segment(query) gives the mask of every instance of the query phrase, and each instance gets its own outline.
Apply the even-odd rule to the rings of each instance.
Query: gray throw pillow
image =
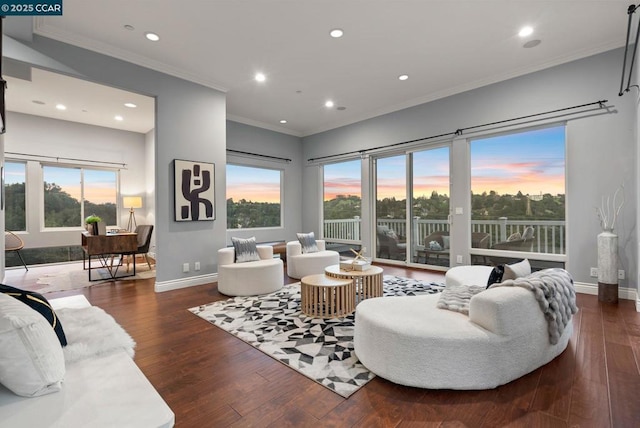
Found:
[[[302,253],[309,253],[318,252],[319,250],[316,243],[314,232],[308,233],[297,233],[297,237],[301,245]]]
[[[254,261],[259,261],[260,257],[256,245],[255,237],[253,237],[246,239],[232,237],[232,242],[234,247],[235,253],[235,262],[240,263]]]

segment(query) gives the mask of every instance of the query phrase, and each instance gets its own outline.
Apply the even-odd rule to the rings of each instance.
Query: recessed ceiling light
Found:
[[[532,48],[538,46],[541,42],[541,40],[535,39],[536,40],[531,40],[527,42],[522,46],[525,48]]]
[[[278,121],[282,124],[286,124],[287,122],[287,120],[283,120],[285,119]]]
[[[153,41],[155,42],[160,40],[160,38],[158,34],[151,32],[147,32],[146,31],[145,36],[148,40]]]
[[[262,73],[256,73],[255,78],[256,81],[260,82],[264,82],[266,80],[266,76]]]
[[[338,28],[334,29],[333,28],[330,32],[330,36],[334,38],[339,38],[343,36],[344,34],[343,30]]]
[[[529,26],[524,26],[526,27],[522,27],[519,33],[518,33],[520,37],[526,37],[532,34],[533,32],[533,28]]]
[[[134,26],[127,24],[125,26],[124,24],[124,29],[131,31],[133,31],[135,29]]]
[[[136,108],[137,106],[136,104],[129,102],[125,103],[124,102],[124,106],[130,108]]]
[[[61,110],[65,110],[68,108],[65,105],[61,104],[57,104],[56,107],[56,109]]]
[[[122,121],[124,120],[122,116],[121,115],[117,115],[113,118],[117,121]]]
[[[408,79],[409,77],[408,75],[404,74],[399,76],[398,75],[398,79],[402,81],[404,81]]]
[[[329,100],[325,102],[325,107],[330,108],[334,106],[334,102],[330,100]]]

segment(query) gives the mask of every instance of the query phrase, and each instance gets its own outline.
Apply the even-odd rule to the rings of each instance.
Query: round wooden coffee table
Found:
[[[357,271],[353,270],[349,271],[341,270],[339,265],[332,265],[325,268],[325,274],[333,278],[352,279],[355,285],[356,297],[356,303],[365,299],[373,297],[383,297],[383,269],[377,266],[371,266],[367,269],[363,271]]]
[[[301,311],[308,316],[325,318],[342,317],[349,315],[355,310],[355,292],[354,281],[350,279],[342,279],[329,277],[323,274],[304,276],[301,280]]]

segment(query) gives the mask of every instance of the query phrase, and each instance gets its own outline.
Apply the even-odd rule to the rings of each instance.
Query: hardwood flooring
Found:
[[[618,305],[600,304],[595,296],[578,294],[579,313],[574,317],[574,334],[566,351],[549,364],[515,381],[492,390],[480,391],[426,390],[397,385],[378,377],[347,399],[343,398],[188,312],[187,308],[227,298],[219,293],[213,284],[161,293],[153,292],[153,280],[135,280],[94,286],[73,292],[51,293],[47,297],[84,293],[90,302],[111,314],[137,341],[135,361],[175,413],[177,427],[512,427],[640,427],[640,313],[636,313],[633,301],[620,300]],[[441,280],[443,274],[384,265],[385,273],[427,280]],[[8,270],[4,283],[19,287],[35,282],[34,270],[56,268],[31,268],[29,274],[19,270]],[[295,282],[284,275],[286,283]],[[423,364],[438,364],[426,360]]]

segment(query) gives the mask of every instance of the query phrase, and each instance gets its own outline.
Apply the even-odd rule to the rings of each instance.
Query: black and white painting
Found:
[[[206,221],[215,220],[215,197],[214,174],[214,163],[196,162],[174,159],[175,177],[175,221]]]

